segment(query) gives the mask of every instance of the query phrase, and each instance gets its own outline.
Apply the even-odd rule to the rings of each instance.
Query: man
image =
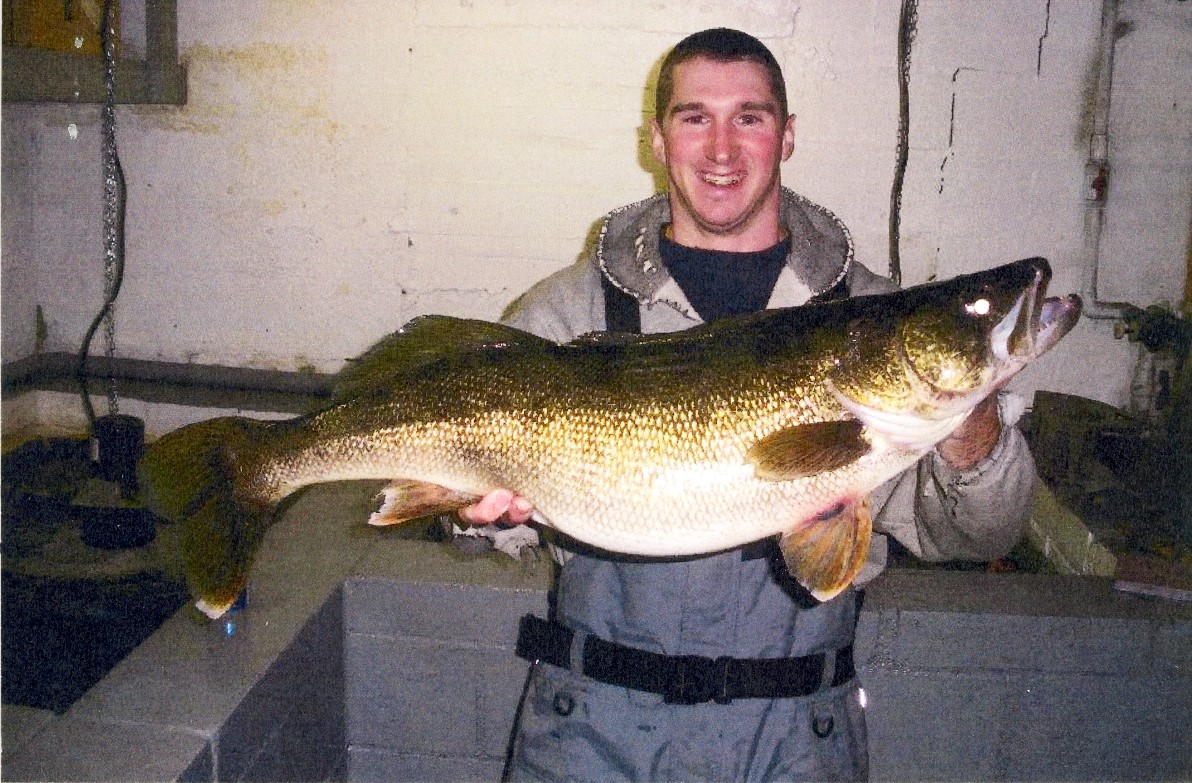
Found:
[[[524,621],[518,651],[537,663],[532,670],[509,771],[515,780],[863,780],[868,774],[865,727],[851,651],[859,600],[853,588],[821,605],[788,577],[772,540],[711,556],[668,560],[625,558],[569,544],[551,548],[561,562],[552,622]],[[669,191],[607,215],[593,255],[537,284],[511,305],[504,320],[514,326],[560,341],[606,327],[664,333],[724,316],[842,296],[886,292],[893,286],[855,261],[847,229],[831,214],[781,186],[779,167],[794,150],[794,118],[788,114],[782,71],[761,42],[738,31],[719,29],[694,34],[678,44],[661,66],[651,133],[654,157],[666,168]],[[1028,511],[1035,470],[1020,434],[1000,422],[998,401],[990,398],[934,453],[872,495],[874,525],[926,559],[990,559],[1004,554],[1019,537]],[[460,513],[469,522],[526,521],[532,510],[526,500],[501,489]],[[882,551],[873,551],[862,580],[881,570],[885,539],[875,535]]]

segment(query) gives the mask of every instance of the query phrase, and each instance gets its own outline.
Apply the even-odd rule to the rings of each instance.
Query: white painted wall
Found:
[[[654,71],[665,49],[690,31],[723,24],[761,36],[785,65],[798,140],[784,180],[850,223],[862,261],[884,271],[896,124],[896,0],[721,0],[595,0],[179,0],[179,47],[189,72],[189,101],[184,107],[119,107],[119,145],[129,184],[126,281],[117,309],[118,354],[138,358],[331,371],[415,314],[435,312],[493,319],[522,288],[576,258],[595,220],[609,209],[652,193],[655,181],[642,135]],[[910,285],[1035,254],[1052,258],[1060,292],[1080,289],[1089,87],[1100,26],[1101,0],[921,0],[912,74],[912,146],[903,216],[903,281]],[[1112,129],[1113,178],[1105,244],[1104,298],[1146,303],[1182,299],[1192,183],[1191,3],[1174,0],[1125,0]],[[49,328],[43,350],[75,351],[102,298],[99,114],[95,106],[5,105],[3,109],[3,357],[6,362],[34,352],[34,307],[42,305]],[[1084,322],[1050,359],[1028,373],[1021,383],[1123,402],[1138,349],[1112,339],[1110,322]]]

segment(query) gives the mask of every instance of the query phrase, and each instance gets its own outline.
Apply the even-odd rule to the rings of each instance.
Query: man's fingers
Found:
[[[487,494],[474,504],[460,509],[459,514],[462,519],[473,524],[489,524],[499,520],[509,507],[513,497],[513,492],[504,489],[491,492]]]
[[[510,522],[517,524],[523,524],[529,521],[534,510],[533,506],[525,497],[514,495],[506,511],[507,517]]]
[[[533,512],[533,506],[528,500],[506,489],[497,489],[487,494],[474,504],[460,509],[458,513],[464,521],[474,524],[491,524],[504,518],[513,523],[518,524],[528,522]]]

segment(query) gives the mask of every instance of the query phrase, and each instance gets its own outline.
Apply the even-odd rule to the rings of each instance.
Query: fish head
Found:
[[[1029,258],[999,267],[917,287],[885,297],[875,297],[855,328],[850,353],[870,361],[853,363],[851,374],[839,373],[833,380],[837,397],[855,416],[872,421],[876,411],[941,421],[957,419],[1052,347],[1077,323],[1082,305],[1078,295],[1048,298],[1045,293],[1052,273],[1045,258]]]
[[[925,385],[929,395],[938,400],[967,397],[976,394],[983,398],[1057,343],[1076,324],[1082,304],[1077,296],[1047,299],[1046,292],[1051,273],[1046,259],[1032,258],[918,289],[913,306],[898,322],[898,341],[912,379]]]
[[[914,309],[898,322],[899,345],[912,380],[924,386],[925,396],[946,412],[967,408],[1006,384],[1018,371],[1050,350],[1079,321],[1081,306],[1080,297],[1046,297],[1052,270],[1045,259],[1026,259],[922,288]]]

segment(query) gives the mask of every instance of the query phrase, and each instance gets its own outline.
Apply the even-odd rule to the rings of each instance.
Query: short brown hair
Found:
[[[769,49],[756,38],[741,31],[725,28],[714,28],[695,33],[683,39],[665,57],[661,66],[655,92],[655,117],[658,122],[662,122],[674,90],[674,70],[679,64],[698,57],[702,57],[720,62],[748,61],[757,63],[766,69],[771,89],[779,107],[781,120],[785,120],[788,115],[785,81],[779,64]]]

